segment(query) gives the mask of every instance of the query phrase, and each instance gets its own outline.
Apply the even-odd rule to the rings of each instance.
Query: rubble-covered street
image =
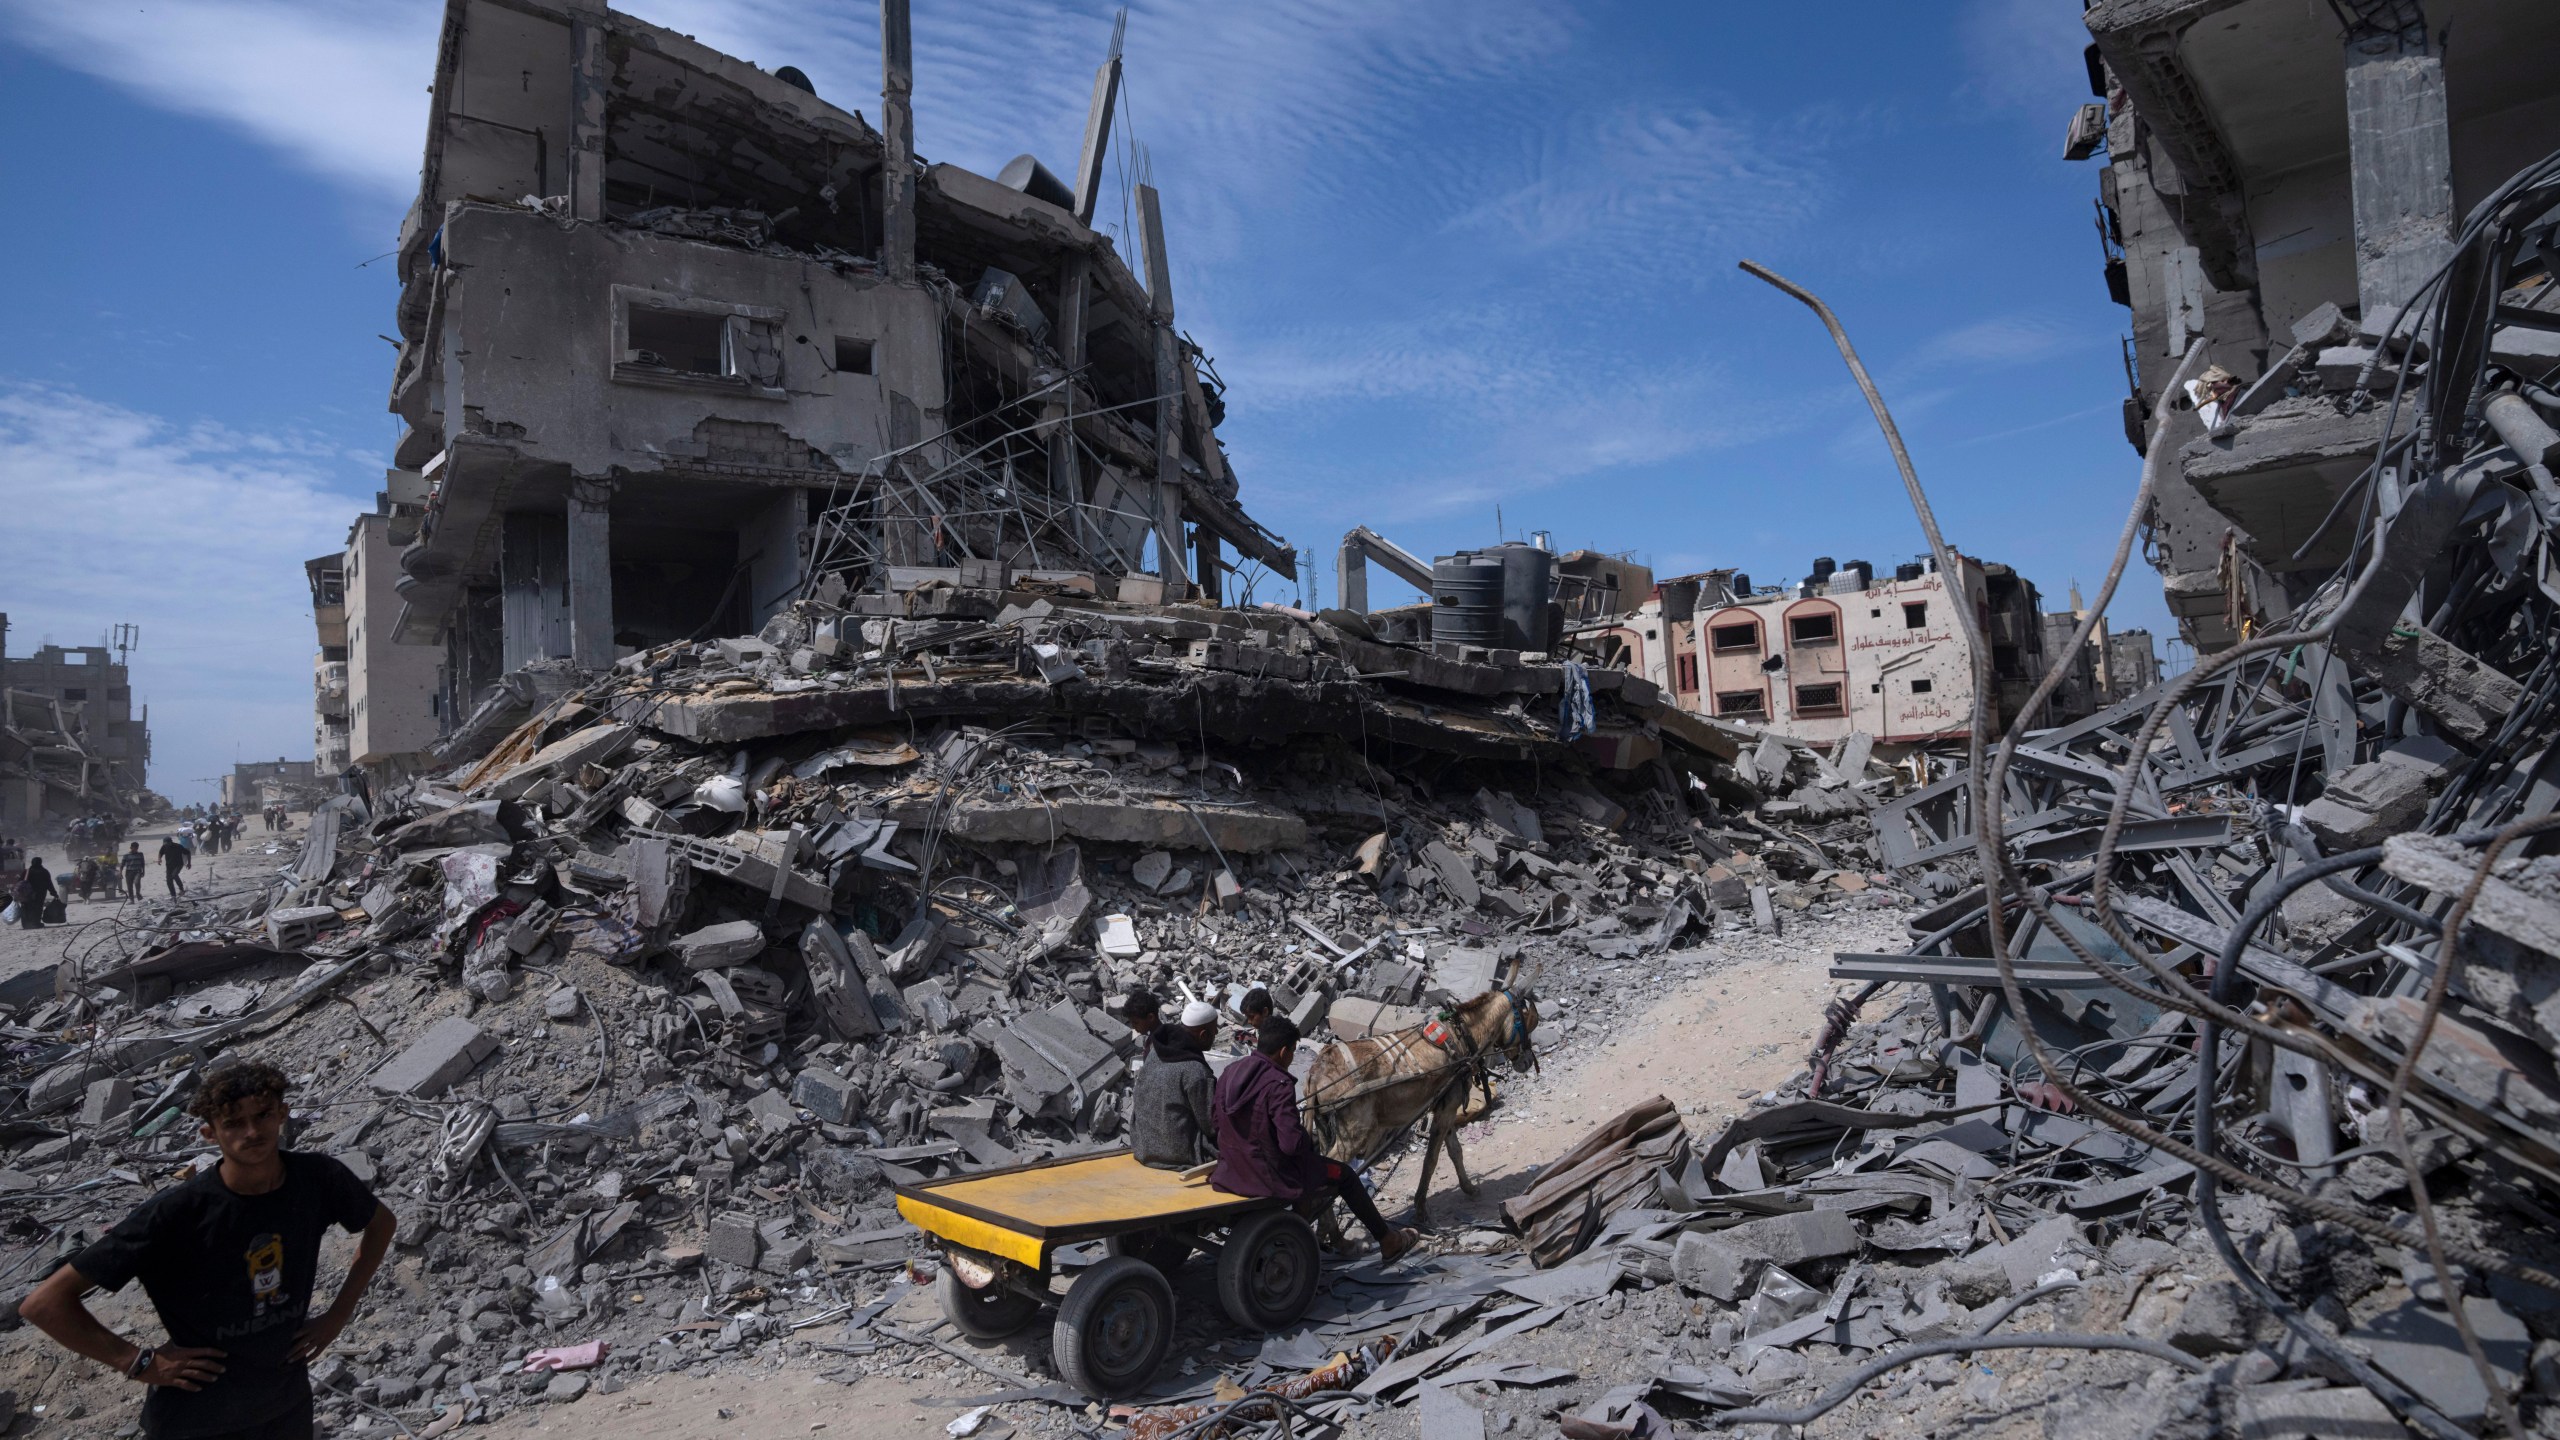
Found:
[[[135,629],[0,662],[0,1435],[129,1439],[263,1404],[254,1433],[621,1440],[733,1433],[1193,1440],[1958,1436],[2134,1439],[2560,1435],[2560,112],[2542,67],[2560,15],[2520,0],[2090,0],[2063,156],[2093,162],[2106,293],[2130,314],[2107,569],[2051,588],[1962,534],[1963,447],[1907,444],[1900,421],[1946,399],[1858,351],[1867,316],[1826,301],[1835,251],[1716,256],[1768,311],[1737,352],[1838,354],[1873,486],[1801,505],[1892,511],[1909,560],[1835,559],[1778,583],[1527,538],[1416,554],[1361,519],[1341,537],[1331,606],[1314,558],[1257,519],[1261,452],[1221,432],[1253,399],[1178,321],[1163,201],[1127,116],[1121,12],[1066,177],[1026,153],[992,177],[918,155],[910,0],[879,0],[877,112],[594,0],[447,0],[415,198],[386,264],[394,449],[373,504],[292,578],[310,594],[313,757],[156,772]],[[1618,498],[1594,485],[1559,509],[1597,530]],[[1372,606],[1372,566],[1418,598]]]

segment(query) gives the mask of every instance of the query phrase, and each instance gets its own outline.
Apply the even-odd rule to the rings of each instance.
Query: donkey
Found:
[[[1429,1123],[1414,1211],[1416,1224],[1428,1225],[1427,1201],[1440,1150],[1445,1149],[1462,1191],[1472,1199],[1480,1188],[1465,1170],[1458,1132],[1484,1088],[1484,1068],[1498,1055],[1520,1072],[1536,1064],[1530,1036],[1538,1022],[1534,991],[1502,986],[1458,1005],[1445,1016],[1410,1029],[1326,1045],[1314,1058],[1302,1091],[1305,1124],[1327,1158],[1342,1162],[1371,1160],[1416,1120],[1428,1115]]]

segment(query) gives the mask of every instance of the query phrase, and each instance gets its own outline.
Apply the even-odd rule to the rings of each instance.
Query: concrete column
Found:
[[[566,524],[565,554],[571,657],[581,668],[598,670],[610,667],[615,658],[613,589],[611,576],[609,508],[614,486],[610,480],[573,478]]]
[[[1085,364],[1087,303],[1090,285],[1090,260],[1081,252],[1070,252],[1061,263],[1057,323],[1053,338],[1070,377],[1063,402],[1072,414],[1074,394],[1080,383],[1074,376]],[[1078,506],[1084,497],[1071,418],[1051,435],[1049,477],[1052,494],[1062,503]],[[1086,543],[1080,510],[1076,531],[1080,543]]]
[[[2401,8],[2405,27],[2360,26],[2350,32],[2345,49],[2345,75],[2359,301],[2366,321],[2404,305],[2451,254],[2454,213],[2443,57],[2430,46],[2424,18],[2412,2]]]
[[[749,630],[758,629],[796,595],[801,581],[801,543],[806,524],[806,492],[792,488],[779,491],[768,502],[746,517],[739,530],[739,552],[749,563]]]
[[[1174,307],[1158,192],[1152,186],[1140,185],[1137,194],[1146,253],[1154,346],[1155,402],[1153,412],[1157,449],[1153,518],[1159,559],[1158,574],[1166,583],[1168,595],[1190,578],[1185,571],[1181,483],[1181,448],[1178,353],[1174,327]]]
[[[604,215],[604,184],[606,153],[607,103],[611,80],[606,45],[606,6],[599,0],[574,0],[571,6],[572,96],[567,183],[572,215],[581,220],[601,220]]]
[[[538,659],[567,657],[571,652],[567,583],[566,524],[561,514],[515,511],[502,516],[500,537],[502,669],[510,672]]]
[[[913,159],[912,66],[908,0],[881,0],[883,78],[883,235],[881,264],[892,282],[911,282],[915,276],[916,209],[917,199]]]
[[[1222,597],[1222,551],[1219,537],[1206,524],[1194,528],[1195,575],[1206,597],[1214,603]]]
[[[1121,25],[1125,25],[1125,10],[1115,28],[1111,52],[1096,76],[1074,184],[1074,213],[1078,221],[1090,225],[1101,182],[1121,72]]]

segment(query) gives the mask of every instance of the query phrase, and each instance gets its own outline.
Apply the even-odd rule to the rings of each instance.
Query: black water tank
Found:
[[[1751,577],[1745,572],[1736,571],[1732,576],[1727,588],[1730,594],[1738,600],[1749,597],[1753,592]]]
[[[1657,589],[1662,601],[1664,619],[1673,622],[1686,622],[1694,619],[1700,598],[1701,582],[1694,578],[1663,582]]]
[[[1022,154],[1005,165],[997,177],[998,183],[1072,212],[1074,205],[1074,196],[1071,188],[1030,154]]]
[[[1431,640],[1449,642],[1492,648],[1502,647],[1505,572],[1501,557],[1483,552],[1465,551],[1433,561]]]
[[[1554,553],[1533,545],[1514,542],[1494,547],[1489,553],[1498,558],[1504,569],[1501,607],[1502,647],[1531,651],[1550,650],[1552,626],[1548,609],[1554,594]]]
[[[1924,567],[1919,561],[1898,564],[1895,571],[1895,581],[1904,582],[1920,579],[1924,573]]]
[[[1830,579],[1837,570],[1836,562],[1832,557],[1824,556],[1815,559],[1807,582],[1817,591],[1827,588]]]
[[[1867,561],[1860,559],[1852,559],[1844,567],[1847,571],[1854,572],[1858,578],[1858,589],[1867,589],[1873,586],[1873,566]]]

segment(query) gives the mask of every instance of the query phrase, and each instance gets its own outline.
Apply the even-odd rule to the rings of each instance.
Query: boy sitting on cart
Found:
[[[1394,1263],[1419,1241],[1416,1229],[1389,1227],[1360,1177],[1343,1164],[1325,1159],[1301,1126],[1295,1080],[1290,1068],[1300,1033],[1292,1021],[1276,1014],[1260,1023],[1253,1052],[1228,1067],[1217,1079],[1212,1107],[1216,1125],[1218,1163],[1209,1180],[1214,1188],[1232,1194],[1299,1201],[1302,1208],[1319,1207],[1336,1194],[1378,1241],[1380,1263]]]

